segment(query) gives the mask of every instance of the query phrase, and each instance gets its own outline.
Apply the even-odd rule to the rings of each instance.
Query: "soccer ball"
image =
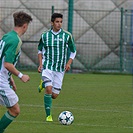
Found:
[[[69,111],[64,111],[62,112],[61,112],[58,118],[59,122],[63,125],[71,125],[73,123],[74,119],[74,118],[73,114]]]

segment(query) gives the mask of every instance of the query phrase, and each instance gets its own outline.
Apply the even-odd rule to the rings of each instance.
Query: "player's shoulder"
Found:
[[[42,35],[43,35],[51,31],[49,30],[51,29],[48,29],[44,31],[43,30]]]
[[[62,33],[63,31],[66,35],[67,34],[71,36],[72,35],[69,31],[62,29]]]
[[[42,38],[45,38],[47,33],[50,32],[50,29],[46,29],[48,30],[43,31],[41,35]]]
[[[2,40],[3,39],[7,44],[12,44],[13,42],[14,46],[16,44],[17,45],[19,43],[20,39],[16,32],[15,31],[11,31],[7,33],[3,36]]]

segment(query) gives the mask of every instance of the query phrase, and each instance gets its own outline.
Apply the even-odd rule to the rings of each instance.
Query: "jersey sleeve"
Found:
[[[74,41],[74,40],[71,34],[70,35],[68,42],[68,46],[71,52],[74,52],[72,53],[76,52],[76,47]]]
[[[70,57],[68,58],[74,59],[76,55],[76,50],[73,54],[73,52],[70,53]]]
[[[38,51],[42,51],[43,47],[43,43],[42,38],[41,38],[38,45]]]

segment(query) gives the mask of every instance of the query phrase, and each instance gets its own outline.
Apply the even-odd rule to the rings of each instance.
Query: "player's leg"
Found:
[[[46,116],[46,121],[53,121],[51,112],[52,102],[52,86],[47,86],[45,90],[44,99],[45,108]]]
[[[20,111],[20,108],[18,103],[16,103],[13,107],[9,107],[7,108],[9,113],[13,116],[15,117],[19,115]]]
[[[20,109],[18,103],[18,97],[14,91],[8,86],[4,86],[3,84],[2,88],[3,86],[3,90],[0,90],[0,104],[6,106],[8,110],[8,111],[5,112],[5,113],[0,120],[0,133],[3,133],[4,131],[15,118],[19,115]]]
[[[19,115],[20,111],[18,104],[19,103],[16,104],[12,107],[8,108],[8,111],[6,112],[5,113],[1,119],[0,120],[0,133],[3,133],[5,129],[9,126],[14,119]]]
[[[59,94],[57,94],[53,92],[52,93],[52,99],[56,99],[57,98]],[[53,88],[52,89],[53,91]]]
[[[47,69],[43,70],[42,74],[42,78],[44,82],[45,86],[44,102],[44,104],[46,115],[46,121],[53,121],[52,118],[51,112],[52,102],[52,80],[53,76],[52,75],[52,71],[51,71]]]
[[[64,72],[54,72],[54,78],[52,92],[52,98],[55,99],[57,98],[62,88],[62,84],[64,76]]]

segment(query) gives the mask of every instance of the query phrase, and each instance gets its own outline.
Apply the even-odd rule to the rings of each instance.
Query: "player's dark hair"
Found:
[[[63,18],[63,15],[59,13],[53,13],[51,17],[51,22],[54,22],[56,18]]]
[[[22,24],[28,23],[28,24],[32,21],[32,17],[26,13],[22,11],[18,12],[17,12],[13,14],[14,20],[14,25],[20,27],[24,25]]]

